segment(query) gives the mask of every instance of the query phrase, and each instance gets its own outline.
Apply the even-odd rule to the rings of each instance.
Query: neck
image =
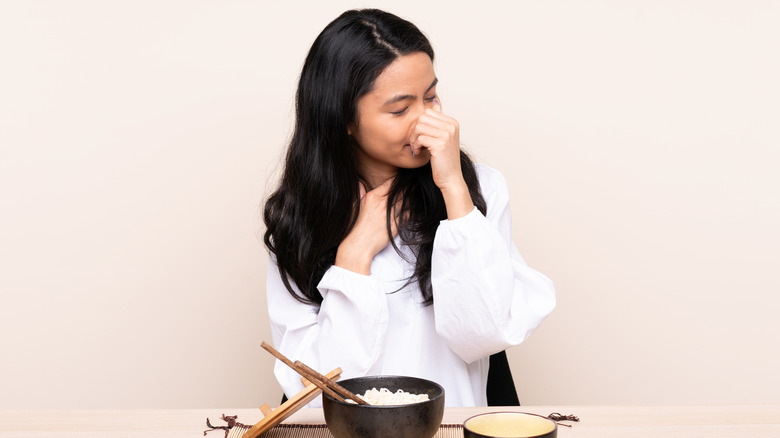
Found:
[[[359,159],[368,157],[359,157],[358,163],[361,176],[370,186],[369,190],[373,189],[379,186],[389,179],[395,177],[398,173],[398,168],[394,166],[366,159]]]
[[[374,189],[381,185],[388,180],[396,176],[397,172],[391,174],[387,173],[388,174],[377,174],[373,175],[367,174],[363,177],[367,180],[366,181],[370,186],[370,190]]]

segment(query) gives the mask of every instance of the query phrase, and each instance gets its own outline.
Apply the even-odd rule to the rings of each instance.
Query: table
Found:
[[[547,415],[553,412],[576,415],[582,420],[571,428],[559,427],[558,436],[564,438],[589,438],[634,437],[638,438],[679,437],[693,438],[700,437],[714,438],[725,437],[780,437],[780,405],[734,405],[732,406],[527,406],[507,408],[446,408],[443,423],[460,423],[474,414],[491,411],[512,410]],[[20,437],[31,438],[45,437],[64,438],[114,437],[119,438],[163,437],[167,438],[202,437],[207,416],[216,425],[225,425],[220,419],[221,414],[238,415],[238,421],[251,425],[263,418],[258,409],[227,409],[148,409],[124,410],[0,410],[0,438]],[[321,409],[302,409],[285,422],[313,424],[324,422]],[[223,431],[212,431],[206,437],[221,438],[225,435]]]

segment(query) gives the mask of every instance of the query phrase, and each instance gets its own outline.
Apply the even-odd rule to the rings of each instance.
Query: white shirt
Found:
[[[420,377],[437,382],[444,387],[446,406],[487,406],[486,385],[490,355],[523,342],[555,307],[555,293],[551,280],[528,267],[512,241],[507,183],[498,171],[477,163],[476,168],[487,207],[487,217],[476,209],[464,217],[441,222],[436,233],[431,265],[434,304],[425,308],[421,303],[422,297],[416,282],[397,292],[414,269],[389,244],[373,258],[370,277],[333,266],[327,270],[317,287],[324,298],[320,307],[304,304],[293,298],[284,286],[273,256],[268,266],[267,295],[273,342],[277,349],[292,360],[299,360],[324,374],[338,367],[343,370],[342,379],[368,375],[400,375]],[[303,389],[299,374],[277,360],[274,372],[286,395],[290,397]],[[397,238],[396,242],[406,255],[412,254]],[[321,407],[321,399],[317,398],[308,407]]]

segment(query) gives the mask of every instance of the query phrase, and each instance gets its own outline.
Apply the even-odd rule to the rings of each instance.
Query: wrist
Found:
[[[334,265],[362,275],[370,275],[370,269],[372,258],[367,256],[364,251],[354,250],[354,246],[344,242],[338,247]]]
[[[462,181],[457,184],[445,186],[441,190],[446,206],[448,219],[453,220],[467,215],[473,210],[474,206],[468,187],[464,181]]]

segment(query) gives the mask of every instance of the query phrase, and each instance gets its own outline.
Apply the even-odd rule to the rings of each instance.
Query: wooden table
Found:
[[[560,426],[558,436],[564,438],[591,438],[632,437],[640,438],[701,437],[780,437],[780,405],[737,405],[731,406],[529,406],[510,408],[447,408],[443,423],[460,423],[471,415],[489,411],[512,410],[547,415],[553,412],[577,415],[581,421],[570,428]],[[252,425],[263,416],[257,409],[152,409],[148,410],[0,410],[0,438],[17,437],[33,438],[96,437],[138,438],[143,437],[202,437],[207,416],[216,425],[225,425],[220,419],[221,414],[238,415],[238,421]],[[321,409],[303,409],[288,419],[287,423],[324,423]],[[223,438],[223,431],[212,431],[207,436],[213,438]]]

